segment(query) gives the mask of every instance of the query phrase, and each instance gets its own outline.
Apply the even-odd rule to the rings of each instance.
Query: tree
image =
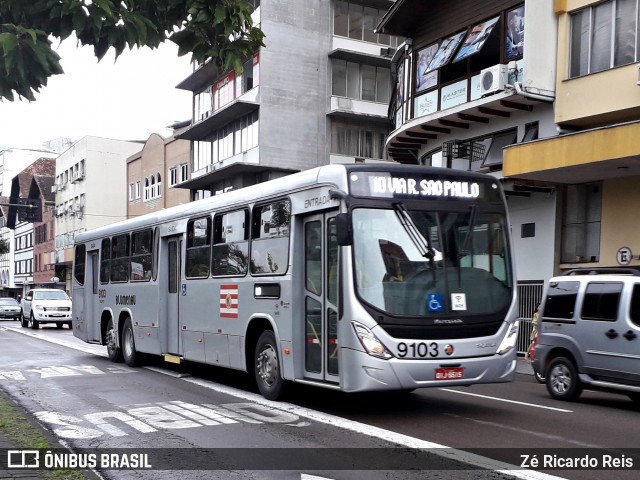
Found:
[[[117,58],[125,49],[144,46],[155,48],[168,39],[178,44],[180,56],[191,53],[191,59],[199,64],[211,59],[224,71],[232,68],[239,71],[243,62],[264,45],[262,31],[253,25],[251,18],[252,5],[246,0],[0,0],[0,99],[14,100],[14,93],[31,101],[35,100],[35,93],[45,86],[50,76],[63,73],[59,55],[52,49],[52,38],[62,41],[74,33],[80,45],[92,45],[98,61],[113,47]]]

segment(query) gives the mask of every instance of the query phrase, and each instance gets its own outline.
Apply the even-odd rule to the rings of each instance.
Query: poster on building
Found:
[[[523,56],[524,44],[524,28],[525,24],[524,15],[524,5],[507,12],[506,16],[507,20],[506,35],[505,43],[506,47],[506,55],[508,61]]]
[[[438,50],[438,44],[434,43],[418,51],[417,56],[416,79],[415,89],[416,93],[420,92],[437,85],[437,70],[428,71],[428,68],[435,55]]]
[[[438,110],[438,92],[439,91],[435,90],[415,98],[414,109],[414,116],[418,117],[434,113]]]
[[[453,35],[443,40],[438,50],[428,67],[428,71],[434,70],[446,64],[449,60],[467,32],[464,31]]]
[[[482,47],[488,38],[499,19],[499,17],[494,18],[473,26],[469,32],[453,61],[454,62],[464,59],[478,52]]]

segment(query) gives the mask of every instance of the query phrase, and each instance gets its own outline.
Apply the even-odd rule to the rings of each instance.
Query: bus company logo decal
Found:
[[[136,295],[116,295],[116,305],[135,305],[136,303]]]
[[[238,318],[238,285],[220,285],[220,316],[224,318]]]

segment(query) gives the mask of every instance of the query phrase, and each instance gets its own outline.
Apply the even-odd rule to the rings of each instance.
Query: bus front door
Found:
[[[335,383],[339,383],[338,330],[338,255],[339,251],[336,236],[335,212],[306,217],[303,224],[304,240],[304,282],[305,362],[304,369],[306,378]]]

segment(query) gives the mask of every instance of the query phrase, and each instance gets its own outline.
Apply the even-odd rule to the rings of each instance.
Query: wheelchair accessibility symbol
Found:
[[[427,308],[429,312],[439,312],[444,311],[443,296],[440,294],[427,294]]]

